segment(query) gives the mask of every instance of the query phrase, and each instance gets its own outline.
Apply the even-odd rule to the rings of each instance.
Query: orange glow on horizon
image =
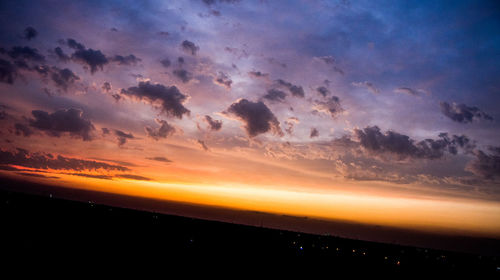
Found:
[[[491,237],[500,237],[500,224],[498,220],[500,216],[500,203],[468,199],[456,199],[452,198],[432,199],[388,196],[381,194],[369,194],[359,191],[337,190],[323,191],[302,191],[287,189],[283,186],[261,186],[238,184],[218,184],[166,183],[147,181],[139,181],[124,179],[103,180],[91,178],[83,178],[62,174],[58,174],[61,178],[58,182],[63,182],[63,186],[68,187],[140,197],[236,209],[327,220],[333,220],[420,230],[425,231]]]

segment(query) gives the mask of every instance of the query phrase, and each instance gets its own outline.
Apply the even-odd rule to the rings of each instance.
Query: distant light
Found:
[[[303,250],[303,247],[301,245],[299,249],[302,250]]]

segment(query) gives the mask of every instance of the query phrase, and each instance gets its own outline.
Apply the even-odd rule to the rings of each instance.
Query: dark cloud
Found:
[[[463,123],[469,123],[475,120],[483,119],[488,120],[493,120],[493,118],[476,107],[470,107],[464,104],[458,104],[454,103],[450,104],[446,102],[440,102],[441,112],[446,116],[452,120],[456,122]]]
[[[445,152],[449,152],[452,154],[456,154],[457,147],[465,148],[469,140],[464,140],[463,136],[458,136],[454,135],[451,139],[445,134],[440,134],[440,138],[436,140],[431,139],[427,139],[417,142],[412,139],[408,136],[392,131],[381,132],[380,128],[376,126],[373,126],[362,129],[355,129],[354,134],[359,141],[361,147],[374,155],[387,153],[395,155],[399,159],[413,158],[436,159],[443,157]]]
[[[45,57],[39,53],[37,49],[35,48],[31,48],[27,46],[22,47],[18,46],[16,46],[6,53],[12,58],[15,59],[24,59],[36,62],[43,62],[45,61]]]
[[[151,181],[152,179],[146,177],[130,174],[117,174],[119,175],[115,175],[115,177],[127,179],[143,181]]]
[[[287,95],[286,93],[278,89],[269,89],[266,95],[263,96],[263,99],[264,98],[271,101],[284,102]]]
[[[25,125],[20,123],[16,123],[14,126],[15,130],[15,134],[18,135],[22,135],[26,137],[28,137],[32,135],[34,133],[32,129],[29,127]]]
[[[25,29],[23,34],[25,39],[30,40],[34,38],[38,35],[38,32],[34,28],[30,26]]]
[[[167,58],[163,59],[159,62],[161,63],[163,67],[167,68],[171,65],[171,61]]]
[[[454,135],[450,136],[446,133],[442,133],[438,135],[442,139],[448,144],[448,151],[452,154],[457,154],[459,147],[466,154],[472,154],[474,149],[476,148],[476,144],[475,141],[470,140],[466,135],[460,135],[462,136]]]
[[[41,174],[36,173],[24,172],[17,172],[17,174],[25,176],[40,178],[44,178],[59,179],[59,177],[55,176],[49,176]]]
[[[256,78],[267,78],[269,77],[269,73],[263,73],[259,71],[251,71],[247,73],[249,74],[249,76]]]
[[[106,92],[110,92],[112,88],[110,83],[108,82],[104,82],[101,88],[102,88],[102,90]]]
[[[89,170],[104,170],[127,171],[130,169],[122,166],[95,161],[65,157],[60,155],[56,156],[46,153],[32,153],[26,150],[18,148],[15,152],[0,150],[0,164],[21,166],[29,168],[43,169],[66,170],[82,171]]]
[[[184,64],[185,61],[183,57],[178,57],[177,61],[178,61],[179,64]]]
[[[9,84],[13,84],[18,74],[15,66],[10,62],[6,60],[0,59],[0,82],[6,83]]]
[[[180,79],[181,79],[182,82],[185,83],[189,82],[193,77],[191,73],[183,69],[176,69],[172,71],[173,74]]]
[[[115,55],[111,60],[111,61],[116,62],[120,65],[135,65],[142,60],[139,58],[138,58],[132,54],[131,54],[127,56]]]
[[[81,79],[69,69],[68,68],[62,69],[56,67],[52,67],[51,70],[51,78],[55,85],[65,91],[67,91],[68,87],[73,84],[78,80]]]
[[[66,43],[68,46],[69,47],[76,50],[84,50],[85,48],[86,47],[82,44],[73,39],[69,38],[66,41]]]
[[[174,86],[169,87],[159,84],[153,84],[148,81],[146,82],[139,82],[138,87],[131,87],[127,89],[122,89],[120,93],[152,104],[159,103],[161,111],[167,115],[181,119],[184,114],[188,114],[191,112],[184,107],[183,103],[187,100],[188,96],[183,94]]]
[[[223,124],[221,120],[216,120],[209,116],[210,115],[205,115],[204,120],[208,125],[209,129],[213,131],[217,131],[221,129]]]
[[[289,82],[285,81],[281,79],[276,80],[276,82],[279,86],[281,86],[287,88],[293,96],[302,98],[305,96],[303,88],[300,86],[294,85]]]
[[[34,118],[29,120],[30,126],[46,132],[49,136],[60,137],[62,133],[68,133],[74,137],[83,139],[85,141],[89,141],[92,139],[91,132],[95,129],[93,124],[88,120],[83,118],[81,110],[72,108],[68,109],[64,109],[51,113],[39,110],[31,111]]]
[[[100,174],[96,174],[78,173],[66,173],[64,174],[75,176],[85,177],[90,178],[101,179],[108,180],[112,180],[113,176],[109,175]]]
[[[120,130],[116,130],[115,128],[114,133],[114,134],[117,138],[118,144],[120,146],[124,145],[127,141],[129,139],[135,139],[135,137],[130,133],[126,133]]]
[[[310,137],[311,138],[318,137],[319,135],[319,131],[315,128],[311,128]]]
[[[99,50],[95,50],[88,48],[90,49],[77,49],[71,56],[71,58],[75,61],[83,64],[89,67],[92,74],[96,72],[99,67],[102,71],[105,64],[106,65],[109,61],[103,53]]]
[[[164,157],[149,157],[145,159],[156,161],[170,163],[168,162],[172,162],[172,161]]]
[[[110,129],[106,128],[101,128],[103,135],[107,135],[110,134],[111,130],[110,132]]]
[[[224,114],[236,116],[241,121],[244,123],[244,127],[249,137],[254,137],[260,134],[270,131],[274,134],[281,136],[283,135],[279,122],[270,109],[262,102],[253,102],[246,99],[241,99],[230,105]]]
[[[181,44],[181,48],[187,53],[191,54],[192,55],[196,55],[196,54],[199,49],[200,48],[193,43],[193,42],[186,40],[184,40]]]
[[[323,86],[321,86],[316,89],[318,93],[324,97],[327,97],[325,96],[329,95],[330,91],[325,87]]]
[[[379,94],[380,92],[380,90],[373,85],[373,83],[366,81],[364,82],[353,82],[352,85],[358,87],[363,87],[367,89],[374,94]]]
[[[217,77],[214,78],[214,82],[217,84],[226,88],[229,89],[231,88],[232,81],[228,75],[226,73],[222,72],[218,72],[218,73]]]
[[[333,118],[337,117],[340,114],[345,110],[341,107],[340,100],[337,96],[331,96],[331,97],[326,100],[328,101],[315,101],[315,103],[313,107],[314,111],[312,112],[319,112],[323,113],[328,114]]]
[[[480,150],[475,150],[474,153],[476,158],[467,164],[466,170],[471,172],[478,176],[480,176],[486,179],[494,179],[500,177],[500,147],[490,147],[489,149],[490,153],[488,154]]]
[[[176,132],[176,129],[166,121],[165,120],[155,119],[156,123],[160,125],[160,127],[156,129],[148,126],[145,129],[148,136],[154,138],[155,140],[159,140],[161,138],[166,138],[172,135]]]
[[[64,52],[60,47],[56,47],[54,50],[54,52],[59,60],[66,62],[67,61],[71,58],[70,57],[64,53]]]

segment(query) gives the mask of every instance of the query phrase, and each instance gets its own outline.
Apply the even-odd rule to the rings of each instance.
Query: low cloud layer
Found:
[[[48,153],[33,153],[23,149],[18,148],[16,151],[12,151],[0,150],[0,164],[21,166],[29,168],[42,169],[66,170],[81,171],[111,170],[116,171],[128,171],[129,169],[125,167],[96,161],[73,158],[66,157],[59,155],[56,156]]]

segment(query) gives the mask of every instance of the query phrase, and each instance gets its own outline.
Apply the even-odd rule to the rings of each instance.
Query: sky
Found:
[[[69,187],[257,211],[410,228],[500,237],[500,52],[500,7],[496,1],[251,1],[240,0],[157,1],[1,1],[0,6],[0,172],[4,175]]]

